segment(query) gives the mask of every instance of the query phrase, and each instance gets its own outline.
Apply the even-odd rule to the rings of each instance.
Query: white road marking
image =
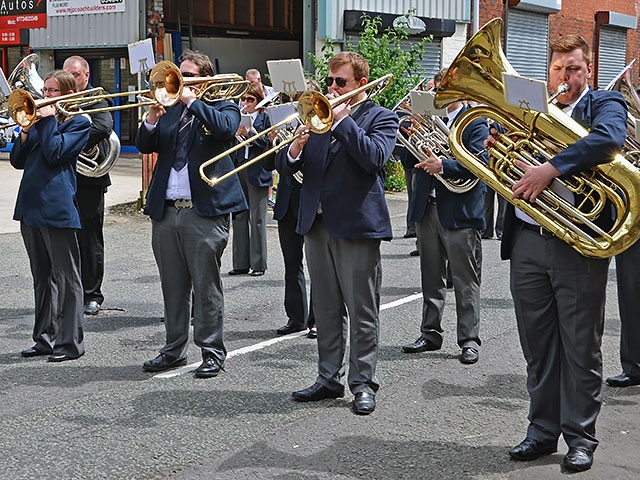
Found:
[[[304,331],[281,336],[252,345],[247,346],[227,353],[227,358],[240,355],[259,350],[283,341],[302,336],[305,336],[308,332]],[[191,372],[197,368],[202,362],[198,362],[175,369],[154,375],[152,378],[164,379],[171,378],[187,373]],[[381,306],[380,311],[396,307],[422,298],[422,293],[417,293],[410,296],[399,299]]]

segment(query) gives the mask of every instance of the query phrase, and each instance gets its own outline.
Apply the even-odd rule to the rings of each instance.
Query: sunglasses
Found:
[[[256,101],[256,99],[252,97],[243,97],[240,99],[244,102],[247,102],[252,103]]]
[[[335,83],[341,88],[344,88],[349,80],[347,80],[341,77],[336,77],[336,78],[329,76],[325,78],[325,83],[328,87],[332,86],[332,85],[335,79]]]
[[[195,73],[189,72],[181,72],[183,78],[184,77],[189,78],[194,77],[198,77],[199,75]]]

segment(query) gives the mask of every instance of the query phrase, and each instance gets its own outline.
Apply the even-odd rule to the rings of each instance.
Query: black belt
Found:
[[[536,233],[542,236],[553,236],[553,233],[547,229],[539,225],[530,224],[530,223],[524,221],[520,221],[521,227],[522,229],[531,231]]]
[[[193,203],[191,199],[178,199],[172,200],[169,199],[165,200],[165,205],[168,206],[174,207],[178,209],[192,209],[193,207]]]

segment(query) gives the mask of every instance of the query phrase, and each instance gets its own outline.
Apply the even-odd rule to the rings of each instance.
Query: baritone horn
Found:
[[[462,114],[450,129],[450,145],[455,157],[489,186],[556,236],[566,242],[583,256],[595,258],[606,258],[624,251],[640,237],[640,226],[638,215],[640,211],[640,175],[633,165],[620,154],[588,171],[558,181],[579,198],[575,205],[563,199],[550,188],[544,189],[533,204],[512,196],[512,186],[525,174],[515,163],[516,158],[530,165],[540,165],[539,159],[548,160],[567,147],[588,134],[586,129],[554,105],[548,105],[548,113],[535,112],[506,103],[501,73],[505,72],[516,74],[500,47],[503,25],[501,19],[493,19],[470,39],[452,63],[436,92],[434,103],[436,108],[461,99],[477,101],[481,106],[475,107]],[[477,118],[491,119],[507,129],[488,151],[491,161],[489,167],[465,148],[462,141],[463,131]],[[606,230],[595,224],[596,220],[605,209],[605,205],[613,205],[615,212],[614,224]]]
[[[449,129],[437,115],[424,115],[413,111],[410,100],[411,91],[394,107],[393,111],[399,116],[398,140],[419,162],[428,157],[425,148],[429,149],[438,157],[452,158],[452,154],[449,145]],[[439,174],[432,175],[453,193],[466,193],[475,187],[479,181],[479,178],[467,179],[461,179],[445,178]],[[426,77],[415,86],[414,90],[419,89],[426,79]]]
[[[262,131],[201,164],[199,168],[200,176],[205,183],[214,186],[224,180],[291,143],[303,135],[303,133],[292,135],[282,141],[272,148],[219,177],[208,177],[205,172],[206,168],[228,155],[252,143],[258,138],[297,120],[311,131],[318,134],[326,133],[331,127],[333,123],[333,109],[337,106],[365,93],[364,97],[350,105],[354,107],[378,95],[384,91],[393,79],[393,74],[387,74],[352,91],[330,100],[320,92],[309,90],[303,92],[298,100],[298,104],[295,112],[280,122]]]

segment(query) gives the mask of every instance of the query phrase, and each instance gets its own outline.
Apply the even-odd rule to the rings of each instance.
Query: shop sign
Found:
[[[59,16],[72,15],[89,14],[106,13],[125,12],[125,0],[47,0],[48,7],[47,12],[49,16]]]
[[[33,28],[43,28],[47,26],[47,4],[45,0],[0,0],[0,30],[15,30]]]

